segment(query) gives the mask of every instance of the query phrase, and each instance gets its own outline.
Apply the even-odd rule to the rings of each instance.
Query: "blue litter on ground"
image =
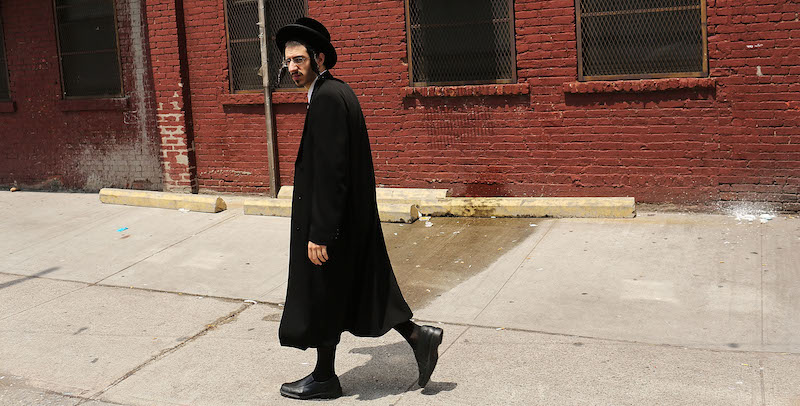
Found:
[[[128,228],[129,227],[124,227],[119,229],[118,228],[117,232],[121,232],[127,230]]]

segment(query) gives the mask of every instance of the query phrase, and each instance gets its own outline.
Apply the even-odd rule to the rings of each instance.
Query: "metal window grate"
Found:
[[[4,38],[4,34],[1,15],[0,16],[0,100],[9,100],[10,96],[7,66],[5,53]]]
[[[261,63],[258,20],[258,0],[226,0],[226,13],[228,37],[229,70],[230,86],[231,92],[250,92],[263,90],[262,78],[259,74]],[[282,62],[283,56],[279,51],[275,42],[275,34],[280,27],[294,22],[307,14],[307,0],[278,0],[276,1],[265,1],[265,7],[268,26],[268,47],[271,77],[270,82],[274,81]],[[277,88],[296,88],[289,77],[285,77]]]
[[[114,4],[114,0],[55,0],[55,6],[64,97],[88,97],[119,96],[122,91],[120,63],[118,54],[117,33]]]
[[[576,0],[579,80],[707,76],[705,0],[634,0],[628,1],[606,0]]]
[[[470,1],[450,0],[406,0],[411,83],[415,86],[492,83],[513,83],[516,79],[513,15],[513,0],[474,0]]]

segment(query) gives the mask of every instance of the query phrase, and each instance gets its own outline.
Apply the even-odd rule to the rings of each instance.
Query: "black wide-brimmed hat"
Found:
[[[314,48],[319,52],[324,53],[325,57],[324,66],[329,69],[333,67],[337,61],[337,55],[333,46],[330,41],[330,34],[323,24],[311,18],[305,17],[301,17],[293,24],[289,24],[279,29],[276,34],[276,42],[281,53],[284,52],[286,43],[292,40],[298,40],[305,43]]]

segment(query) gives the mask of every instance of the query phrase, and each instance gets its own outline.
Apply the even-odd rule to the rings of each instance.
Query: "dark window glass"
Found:
[[[577,14],[579,69],[579,80],[626,78],[646,78],[692,76],[705,76],[707,71],[704,0],[637,0],[627,1],[605,0],[577,0]]]
[[[418,86],[437,84],[510,83],[515,81],[515,63],[513,13],[513,4],[511,0],[407,0],[408,12],[409,54],[410,52],[412,84]]]
[[[117,42],[116,25],[113,0],[55,0],[64,96],[69,97],[97,97],[118,96],[122,93],[121,78]]]
[[[226,12],[228,37],[229,69],[231,92],[255,91],[263,89],[262,79],[259,73],[261,61],[258,20],[258,0],[226,0]],[[275,81],[284,56],[278,50],[275,40],[275,33],[280,27],[294,22],[307,14],[307,5],[306,0],[282,0],[272,1],[266,0],[265,5],[266,16],[269,24],[268,30],[268,56],[270,64],[270,83]],[[277,87],[282,88],[296,88],[291,80],[287,76]]]
[[[0,100],[9,100],[10,96],[7,67],[5,52],[4,39],[4,34],[2,22],[2,18],[0,18]]]

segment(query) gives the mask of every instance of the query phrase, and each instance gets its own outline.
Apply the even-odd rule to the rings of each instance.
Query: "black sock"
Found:
[[[331,346],[329,347],[321,347],[317,348],[317,361],[316,366],[312,374],[315,381],[320,382],[327,381],[335,376],[335,366],[334,368],[336,346]]]
[[[393,328],[397,331],[405,338],[407,342],[411,345],[412,349],[416,349],[416,346],[419,333],[419,326],[410,320],[408,320],[397,325]]]

